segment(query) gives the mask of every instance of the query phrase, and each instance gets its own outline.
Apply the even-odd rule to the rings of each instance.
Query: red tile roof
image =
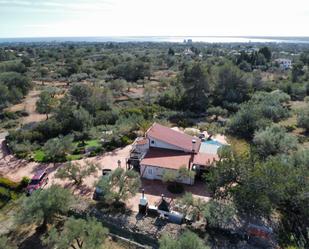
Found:
[[[201,140],[196,137],[191,136],[181,132],[176,131],[172,129],[161,125],[156,123],[154,123],[151,128],[147,131],[147,136],[149,136],[153,138],[178,147],[184,150],[185,151],[190,152],[192,149],[192,140],[194,139],[196,142],[195,147],[195,151],[198,152],[199,150],[200,145],[200,141]]]
[[[210,166],[214,161],[218,161],[219,159],[218,155],[214,154],[200,153],[199,153],[195,155],[193,160],[193,164],[208,166]]]
[[[190,161],[191,155],[192,154],[173,150],[162,149],[156,148],[151,148],[147,153],[140,163],[142,165],[146,165],[160,167],[164,168],[175,169],[177,170],[183,166],[189,167],[188,166]]]

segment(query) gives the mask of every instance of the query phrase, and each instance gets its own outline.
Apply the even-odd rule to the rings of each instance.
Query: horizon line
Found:
[[[0,39],[27,39],[38,38],[93,38],[108,37],[106,38],[115,37],[133,37],[131,38],[140,37],[193,37],[191,38],[197,37],[195,38],[202,37],[212,37],[221,38],[219,37],[226,38],[309,38],[309,35],[299,36],[276,35],[96,35],[98,36],[92,35],[89,36],[87,35],[83,36],[26,36],[6,37],[0,37]]]

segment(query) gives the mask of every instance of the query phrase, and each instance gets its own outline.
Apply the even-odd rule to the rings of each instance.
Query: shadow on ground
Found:
[[[184,194],[174,194],[168,191],[167,188],[167,184],[166,184],[159,180],[152,180],[142,179],[142,185],[141,189],[144,189],[146,195],[149,194],[147,195],[161,196],[163,193],[165,197],[171,198],[176,198],[181,196]],[[211,194],[207,190],[207,186],[204,182],[198,181],[193,185],[184,185],[185,192],[190,192],[194,195],[200,196],[203,197],[211,197]]]

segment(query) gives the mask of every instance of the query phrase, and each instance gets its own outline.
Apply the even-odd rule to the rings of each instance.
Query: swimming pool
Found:
[[[202,141],[201,144],[199,152],[211,154],[217,154],[218,149],[222,146],[225,145],[215,140],[205,140],[207,141]]]
[[[214,145],[220,146],[219,147],[223,145],[223,144],[215,140],[206,140],[201,143],[204,143]]]

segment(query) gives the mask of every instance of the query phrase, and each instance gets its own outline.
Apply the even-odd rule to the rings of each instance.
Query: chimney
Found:
[[[194,139],[192,139],[192,152],[195,153],[196,140]]]
[[[143,188],[142,190],[142,197],[144,200],[144,192],[145,192]]]
[[[162,200],[164,200],[164,194],[161,194]]]

